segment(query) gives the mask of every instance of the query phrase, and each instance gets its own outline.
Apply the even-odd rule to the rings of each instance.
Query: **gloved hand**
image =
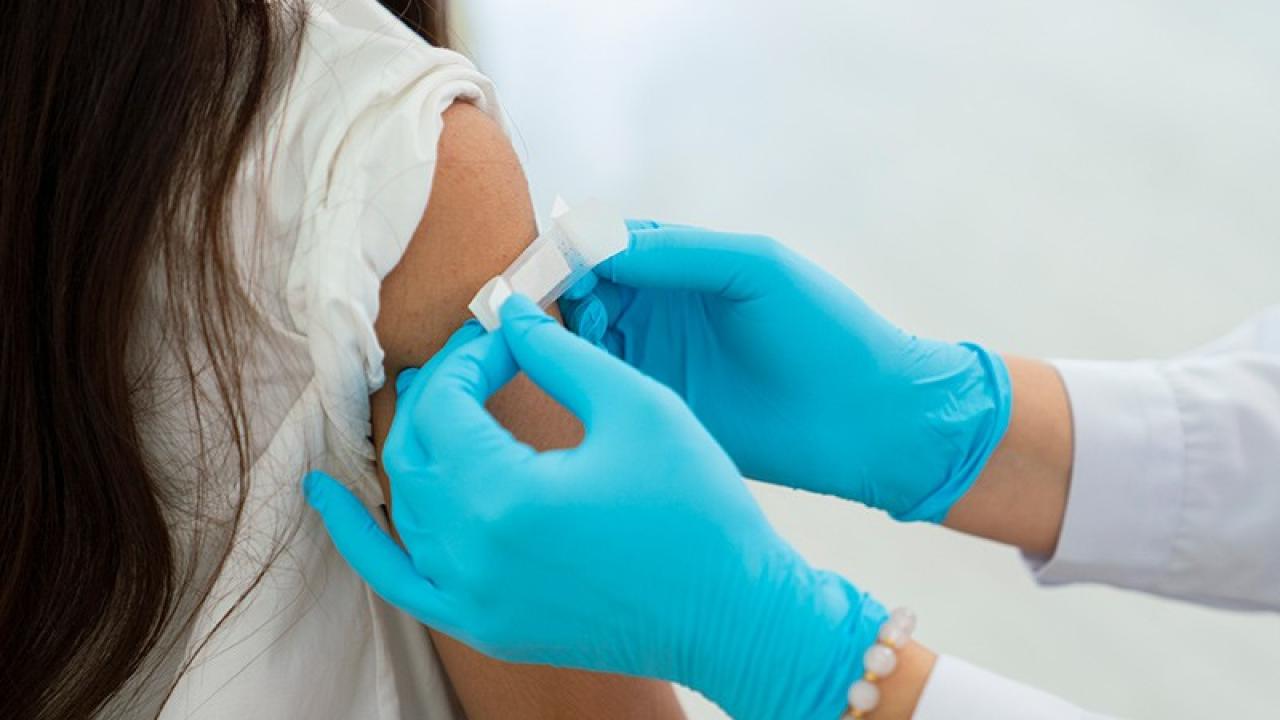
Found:
[[[391,481],[392,518],[405,546],[402,551],[343,486],[319,472],[307,476],[307,499],[320,513],[339,551],[376,592],[422,621],[500,659],[664,678],[694,687],[740,718],[838,718],[850,683],[861,673],[862,656],[886,616],[881,606],[838,576],[812,568],[772,530],[728,457],[673,392],[562,328],[526,298],[515,296],[503,305],[501,330],[484,336],[476,325],[466,325],[422,371],[400,376],[397,412],[382,456]],[[539,453],[514,439],[484,408],[485,399],[511,379],[519,368],[582,420],[587,434],[578,448]]]
[[[767,238],[644,222],[633,223],[630,249],[604,263],[561,304],[568,326],[679,393],[747,477],[844,497],[886,510],[897,519],[941,522],[955,502],[968,490],[1007,429],[1011,405],[1010,381],[1002,359],[979,346],[929,340],[903,332],[867,306],[854,292],[808,261]]]

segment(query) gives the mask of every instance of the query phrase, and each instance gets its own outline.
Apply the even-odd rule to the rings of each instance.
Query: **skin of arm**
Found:
[[[1015,546],[1034,556],[1050,557],[1055,550],[1065,514],[1072,468],[1073,432],[1069,400],[1060,376],[1053,367],[1041,361],[1005,356],[1013,388],[1013,406],[1009,429],[972,488],[958,500],[943,523],[955,530]]]
[[[469,317],[466,305],[479,287],[513,261],[537,234],[524,173],[507,137],[492,119],[470,104],[457,103],[446,112],[432,188],[424,216],[401,260],[382,284],[376,331],[385,352],[386,385],[370,398],[375,446],[380,454],[395,411],[395,377],[403,368],[419,366],[440,348],[451,333]],[[431,631],[435,646],[468,717],[478,720],[489,718],[679,718],[684,716],[669,684],[655,681],[530,665],[514,665],[493,660],[441,633]],[[520,439],[539,449],[573,446],[582,439],[582,428],[574,417],[521,376],[491,399],[488,407],[500,421]],[[384,496],[389,498],[388,479],[379,466]]]

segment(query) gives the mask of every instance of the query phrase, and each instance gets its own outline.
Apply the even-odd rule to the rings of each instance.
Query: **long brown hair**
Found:
[[[264,110],[280,86],[281,68],[297,46],[303,6],[268,0],[15,0],[7,4],[0,27],[0,293],[6,307],[0,308],[0,718],[58,719],[91,717],[137,673],[169,624],[189,621],[174,610],[190,579],[166,518],[176,505],[190,500],[170,498],[144,453],[137,406],[147,379],[127,362],[150,267],[162,268],[169,309],[163,325],[185,347],[199,347],[200,367],[218,391],[212,411],[236,446],[243,498],[248,466],[245,405],[239,373],[243,328],[253,320],[224,230],[231,189]],[[443,13],[415,0],[386,0],[389,7],[431,40],[443,41]],[[198,364],[188,350],[184,356],[194,399]]]

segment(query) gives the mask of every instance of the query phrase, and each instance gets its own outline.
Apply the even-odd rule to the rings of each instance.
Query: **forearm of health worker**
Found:
[[[1280,611],[1280,498],[1280,307],[1261,314],[1204,349],[1172,359],[1113,362],[1057,360],[1050,364],[1007,357],[1013,390],[1012,420],[1006,436],[970,490],[956,502],[945,520],[947,526],[1022,547],[1040,583],[1099,582],[1219,607]]]
[[[1280,601],[1280,502],[1280,309],[1271,311],[1200,353],[1167,361],[1099,363],[1003,357],[979,345],[928,340],[898,329],[832,276],[771,239],[642,221],[632,224],[631,248],[603,265],[562,304],[569,326],[678,392],[748,477],[857,500],[904,520],[926,520],[1017,546],[1026,553],[1042,582],[1099,581],[1222,606],[1276,609]]]

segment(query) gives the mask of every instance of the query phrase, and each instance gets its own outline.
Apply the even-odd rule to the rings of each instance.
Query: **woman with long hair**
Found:
[[[177,717],[669,717],[680,713],[668,686],[639,680],[498,663],[422,628],[378,599],[346,568],[303,505],[296,480],[309,468],[331,469],[373,508],[384,504],[385,479],[374,460],[396,404],[385,378],[428,357],[464,316],[469,293],[516,255],[535,232],[524,178],[499,122],[493,88],[467,60],[445,49],[442,9],[402,1],[394,14],[371,0],[119,0],[19,0],[6,6],[0,36],[0,292],[9,306],[0,316],[0,718]],[[518,435],[542,447],[573,443],[581,430],[560,408],[525,383],[495,399],[494,409]]]

